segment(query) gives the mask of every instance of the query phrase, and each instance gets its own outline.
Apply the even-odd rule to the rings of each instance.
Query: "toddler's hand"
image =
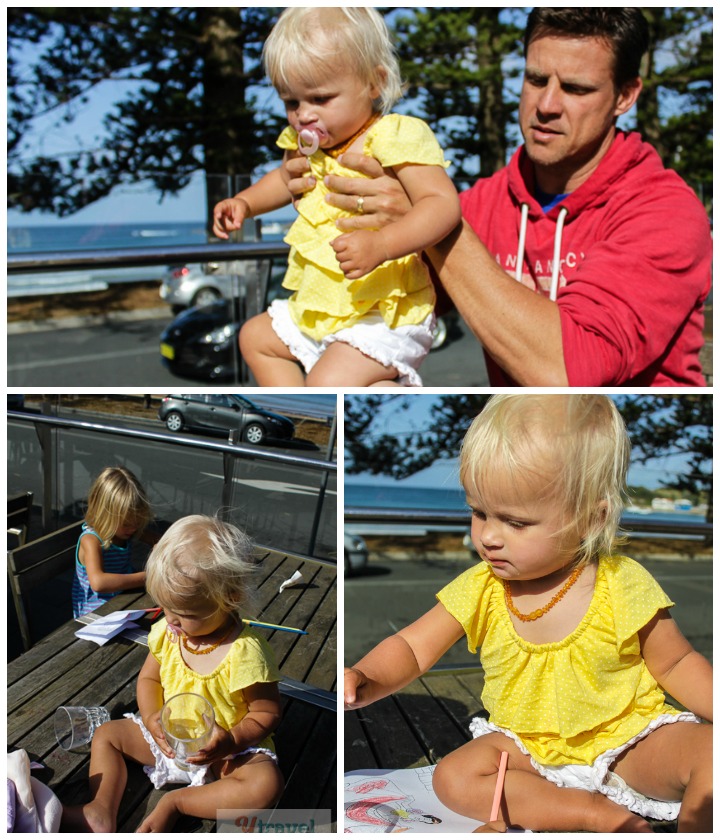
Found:
[[[146,728],[150,733],[160,749],[164,754],[170,758],[174,757],[175,753],[166,741],[161,722],[161,708],[147,717],[143,722]]]
[[[344,706],[345,710],[350,710],[360,708],[367,704],[363,699],[363,688],[369,684],[365,675],[359,670],[352,668],[345,668],[344,673]]]
[[[341,235],[330,243],[334,250],[341,269],[348,279],[358,279],[366,275],[388,259],[383,237],[381,231],[358,231]]]
[[[214,221],[213,232],[216,236],[222,239],[229,239],[228,232],[240,229],[245,219],[249,214],[249,207],[243,199],[228,198],[216,204],[213,214]]]
[[[508,829],[507,824],[502,820],[495,820],[497,821],[490,822],[483,825],[474,830],[473,833],[506,833]]]
[[[193,756],[188,756],[185,760],[188,764],[197,765],[205,765],[225,758],[238,752],[237,744],[229,732],[215,723],[214,728],[209,741],[205,748],[201,750]]]

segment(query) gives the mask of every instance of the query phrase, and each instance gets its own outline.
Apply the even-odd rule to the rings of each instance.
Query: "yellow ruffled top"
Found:
[[[248,706],[243,694],[243,689],[256,683],[277,682],[280,678],[273,652],[266,640],[246,626],[234,642],[224,659],[212,673],[205,675],[198,674],[189,667],[182,658],[179,641],[171,641],[167,635],[167,621],[163,618],[151,627],[148,639],[149,649],[160,665],[160,677],[165,699],[180,693],[191,692],[204,696],[213,707],[218,725],[229,730],[240,722],[248,713]],[[273,740],[269,736],[256,746],[274,750]]]
[[[289,304],[291,316],[303,333],[318,341],[339,330],[351,326],[368,313],[377,309],[390,328],[422,323],[435,308],[435,291],[426,268],[417,253],[384,263],[369,274],[357,280],[347,280],[341,271],[330,242],[342,234],[335,225],[337,218],[355,215],[332,207],[323,200],[329,191],[322,180],[327,174],[359,178],[358,172],[344,168],[338,161],[319,150],[308,159],[317,186],[302,198],[297,205],[299,215],[284,240],[292,246],[283,286],[293,291]],[[391,114],[375,122],[365,135],[363,153],[377,159],[385,167],[409,164],[447,166],[443,152],[429,126],[417,118]],[[285,150],[297,150],[297,131],[287,126],[278,140],[278,145]]]
[[[482,701],[492,723],[516,733],[535,760],[546,765],[590,764],[603,752],[622,745],[645,728],[649,722],[664,713],[679,713],[665,702],[665,696],[642,659],[638,633],[661,609],[674,605],[651,575],[636,561],[619,555],[600,559],[593,598],[586,614],[573,633],[558,643],[534,644],[523,640],[514,629],[506,605],[503,585],[484,561],[465,572],[438,593],[438,599],[466,630],[469,652],[476,653],[478,646],[485,677]]]

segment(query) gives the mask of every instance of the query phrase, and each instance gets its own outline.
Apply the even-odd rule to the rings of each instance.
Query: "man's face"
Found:
[[[614,125],[616,117],[630,109],[636,100],[642,87],[639,79],[621,91],[616,90],[614,82],[614,56],[610,45],[602,39],[591,37],[573,37],[548,35],[533,40],[528,48],[525,73],[519,107],[519,119],[527,153],[534,164],[539,188],[549,193],[571,192],[589,178],[612,143],[615,134]]]

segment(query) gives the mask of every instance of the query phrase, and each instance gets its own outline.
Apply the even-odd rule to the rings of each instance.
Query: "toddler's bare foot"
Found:
[[[145,818],[136,831],[136,833],[155,833],[167,831],[174,825],[180,814],[175,805],[175,801],[171,791],[163,796],[150,814]]]
[[[109,812],[92,800],[91,802],[80,806],[64,806],[60,828],[64,832],[116,833],[116,821],[114,815]]]

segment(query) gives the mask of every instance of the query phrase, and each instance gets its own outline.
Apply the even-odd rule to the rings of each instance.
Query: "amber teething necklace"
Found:
[[[381,117],[381,113],[373,113],[362,127],[346,141],[334,147],[321,150],[326,154],[334,158],[337,158],[349,149],[351,145]]]
[[[211,645],[203,650],[198,650],[190,647],[187,642],[187,638],[185,634],[182,635],[182,643],[185,650],[194,655],[207,655],[215,650],[227,640],[235,628],[236,624],[232,623],[227,633],[216,643]]]
[[[577,567],[572,573],[561,590],[559,590],[545,606],[528,614],[524,614],[518,611],[512,600],[511,590],[509,581],[503,581],[503,585],[505,590],[505,598],[507,606],[510,612],[520,620],[524,622],[535,621],[544,615],[562,599],[576,582],[582,571],[582,567]]]

